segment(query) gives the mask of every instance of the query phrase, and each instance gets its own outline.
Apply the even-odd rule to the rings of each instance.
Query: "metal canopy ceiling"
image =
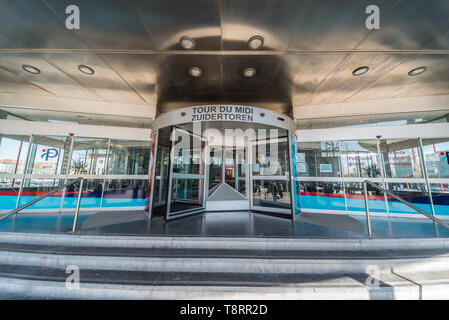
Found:
[[[394,1],[342,0],[193,0],[189,1],[173,0],[77,0],[81,15],[81,30],[69,30],[65,29],[65,9],[73,0],[0,0],[0,92],[152,105],[160,112],[200,103],[246,103],[288,114],[293,106],[418,96],[449,95],[449,0],[420,1],[410,0]],[[365,26],[365,8],[371,4],[379,5],[381,14],[381,30],[367,30]],[[255,35],[264,36],[264,46],[260,51],[249,50],[247,44],[249,38]],[[196,50],[182,50],[178,40],[184,35],[196,39]],[[192,78],[187,72],[192,65],[201,68],[204,74],[198,78]],[[351,71],[365,65],[370,67],[369,73],[355,78]],[[426,66],[428,71],[412,78],[407,74],[412,68]],[[33,65],[42,71],[36,76],[22,70],[22,64]],[[95,75],[86,75],[77,70],[79,64],[87,65],[95,70]],[[243,77],[242,72],[247,67],[256,68],[256,76],[248,79]]]

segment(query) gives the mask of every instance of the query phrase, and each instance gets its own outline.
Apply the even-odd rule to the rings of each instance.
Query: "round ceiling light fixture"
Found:
[[[248,41],[248,45],[249,49],[254,50],[260,49],[263,45],[264,43],[264,39],[262,36],[258,35],[251,37]]]
[[[191,67],[189,70],[189,74],[194,77],[200,77],[202,74],[202,70],[200,68],[196,67]]]
[[[409,76],[415,76],[425,72],[427,69],[427,67],[423,66],[413,69],[410,71],[408,73]]]
[[[192,50],[196,48],[196,44],[194,40],[191,38],[186,36],[182,36],[180,39],[180,41],[181,47],[187,50]]]
[[[256,70],[254,68],[250,67],[245,69],[244,68],[243,75],[244,77],[249,78],[254,77],[256,73]]]
[[[95,72],[91,67],[84,65],[79,65],[78,67],[79,71],[80,71],[85,74],[89,75],[93,75]]]
[[[363,67],[360,67],[354,70],[352,73],[354,76],[359,76],[365,74],[367,71],[368,73],[369,67],[365,66],[361,66]]]
[[[24,70],[30,73],[35,74],[39,74],[42,72],[39,69],[33,66],[29,65],[22,65],[23,70]]]

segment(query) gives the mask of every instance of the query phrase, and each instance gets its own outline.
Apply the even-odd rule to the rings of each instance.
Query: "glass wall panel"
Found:
[[[244,195],[246,195],[246,148],[235,148],[225,147],[225,181],[226,183],[240,192]]]
[[[29,161],[27,171],[28,174],[44,174],[48,175],[55,174],[65,174],[66,172],[71,141],[71,137],[55,136],[41,136],[37,135],[33,137],[33,142],[31,146]]]
[[[222,148],[220,147],[215,146],[211,146],[209,152],[209,191],[211,191],[222,182]]]
[[[421,168],[421,164],[419,150],[419,139],[388,139],[386,140],[380,140],[380,147],[385,167],[385,174],[387,178],[422,178],[423,176]]]
[[[387,183],[387,188],[395,194],[422,210],[430,214],[432,213],[431,209],[430,200],[427,191],[425,183],[415,183],[407,182],[405,179],[404,182],[396,183]],[[404,213],[419,214],[418,212],[393,198],[388,195],[388,201],[389,209],[391,213]]]
[[[340,141],[341,160],[342,170],[344,177],[375,178],[381,177],[380,163],[378,158],[377,147],[377,140],[360,140],[358,141]]]
[[[424,156],[426,164],[427,172],[429,178],[449,178],[449,138],[439,138],[437,139],[423,139],[423,144]]]
[[[4,178],[0,177],[0,210],[11,210],[16,208],[17,197],[19,192],[21,183],[21,179],[14,179]]]
[[[19,207],[54,189],[55,188],[64,185],[64,179],[30,179],[26,178],[24,184],[22,194],[20,200]],[[59,209],[61,205],[62,190],[61,190],[41,200],[26,209]]]
[[[99,208],[101,203],[101,199],[103,186],[103,179],[85,179],[83,182],[82,197],[80,205],[81,208]],[[76,208],[77,201],[79,192],[79,183],[67,187],[63,203],[63,208]],[[69,182],[74,180],[68,180]]]
[[[106,160],[106,156],[108,148],[109,139],[85,138],[75,137],[71,159],[70,174],[79,174],[100,175],[105,173]]]
[[[107,174],[143,175],[148,174],[148,167],[150,152],[150,142],[142,141],[133,141],[111,140],[110,149],[108,160]]]
[[[445,183],[441,182],[439,183],[431,183],[430,185],[434,207],[435,213],[437,215],[449,215],[449,183]]]
[[[346,194],[346,198],[348,211],[366,211],[365,205],[364,198],[363,182],[345,182]],[[369,185],[367,186],[368,196],[368,200],[369,208],[371,212],[386,212],[386,206],[385,201],[384,194],[377,189]],[[379,182],[377,185],[382,186]]]
[[[343,183],[339,182],[325,182],[305,181],[301,181],[300,186],[300,193],[301,207],[304,208],[318,209],[329,210],[346,210],[345,198],[343,186]]]
[[[26,154],[28,150],[29,142],[29,136],[12,135],[0,135],[0,173],[13,174],[22,174],[25,168]]]
[[[116,207],[139,206],[145,206],[145,200],[147,185],[148,180],[144,179],[107,179],[106,181],[102,205],[102,207]]]
[[[275,130],[279,135],[272,139],[258,140],[253,146],[254,159],[253,162],[253,176],[284,176],[289,175],[289,151],[288,138],[286,130]]]
[[[176,130],[176,136],[174,141],[173,168],[173,173],[196,174],[201,174],[201,151],[204,144],[199,138],[187,132],[180,130]]]
[[[321,142],[307,142],[298,144],[296,158],[297,176],[310,177],[341,177],[339,158],[340,154],[340,142],[336,141],[325,141]]]
[[[253,180],[253,205],[261,207],[278,208],[291,209],[290,186],[290,182],[287,180]]]

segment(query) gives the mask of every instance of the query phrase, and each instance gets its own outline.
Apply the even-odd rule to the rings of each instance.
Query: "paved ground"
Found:
[[[367,238],[366,233],[356,232],[358,226],[365,228],[366,222],[364,215],[347,216],[334,214],[332,218],[328,219],[323,215],[314,220],[313,214],[309,214],[308,218],[294,223],[287,219],[258,213],[240,212],[220,212],[199,214],[167,222],[160,219],[153,219],[150,224],[144,217],[143,212],[131,211],[127,212],[119,212],[83,213],[80,217],[78,224],[78,233],[83,234],[148,235],[191,236],[228,236],[273,237],[328,238]],[[428,219],[412,218],[372,217],[372,229],[375,238],[422,238],[449,237],[449,230],[435,224]],[[69,233],[72,227],[73,219],[73,214],[64,214],[53,213],[49,214],[21,214],[16,217],[0,222],[0,231],[17,232],[60,233]],[[102,215],[100,220],[95,214]]]

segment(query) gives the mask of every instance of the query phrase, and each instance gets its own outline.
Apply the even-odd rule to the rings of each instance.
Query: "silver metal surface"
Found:
[[[367,232],[370,237],[372,236],[371,224],[370,219],[370,215],[368,199],[367,184],[367,182],[365,181],[363,182],[364,194],[364,198],[366,213]]]
[[[72,229],[72,233],[75,233],[78,219],[79,214],[80,204],[82,196],[82,191],[84,179],[81,178],[79,181],[79,189],[77,201],[75,212],[73,225]]]
[[[195,0],[191,1],[171,0],[164,1],[154,0],[81,0],[76,2],[80,9],[80,30],[65,29],[66,9],[72,0],[0,0],[0,92],[9,93],[76,98],[85,103],[92,101],[107,101],[142,104],[142,108],[156,105],[158,114],[190,105],[224,103],[247,104],[290,115],[292,106],[392,98],[449,94],[449,4],[448,0],[414,1],[384,0],[376,1],[381,13],[380,30],[368,30],[365,26],[365,8],[372,3],[367,0]],[[248,40],[255,35],[263,36],[264,42],[262,48],[255,50],[248,49]],[[192,50],[182,49],[179,40],[183,35],[195,40],[196,48]],[[23,63],[41,69],[41,75],[32,75],[22,70]],[[203,72],[202,77],[192,78],[187,74],[191,66],[199,66]],[[369,66],[370,70],[362,76],[354,77],[351,71],[363,65]],[[426,66],[428,71],[415,77],[407,76],[409,71],[420,66]],[[257,71],[255,76],[247,79],[242,76],[242,70],[253,66]],[[96,71],[93,75],[82,74],[78,69],[79,64],[87,65]]]
[[[364,185],[365,203],[367,215],[367,222],[368,224],[369,209],[367,195],[367,184],[368,184],[389,195],[404,204],[422,214],[428,218],[441,225],[448,229],[449,229],[449,224],[445,223],[444,221],[437,218],[418,208],[409,202],[403,199],[391,192],[383,188],[368,180],[366,180],[363,183]]]

